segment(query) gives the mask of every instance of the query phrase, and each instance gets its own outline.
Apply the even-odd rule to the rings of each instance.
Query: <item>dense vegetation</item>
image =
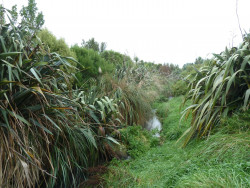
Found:
[[[29,0],[28,5],[18,13],[15,5],[10,11],[0,5],[0,140],[0,187],[70,187],[103,185],[109,187],[149,187],[153,186],[166,187],[202,187],[212,185],[216,187],[249,187],[249,167],[248,161],[249,136],[250,54],[250,35],[246,33],[242,44],[237,48],[228,49],[211,59],[197,58],[194,63],[188,63],[181,68],[172,64],[157,64],[142,61],[137,56],[132,60],[129,56],[110,50],[106,50],[107,44],[103,42],[99,43],[93,38],[87,41],[82,40],[82,44],[69,47],[63,39],[58,39],[47,29],[42,29],[44,22],[42,13],[38,13],[35,1]],[[146,122],[153,116],[152,109],[157,109],[157,114],[163,124],[160,138],[154,137],[155,132],[145,130]],[[113,159],[106,175],[98,177],[94,184],[88,184],[91,168],[105,163]],[[185,95],[183,116],[188,120],[177,125],[181,117],[178,109],[182,99],[181,95]],[[119,161],[130,157],[128,161]],[[182,144],[187,148],[179,148]]]
[[[147,145],[152,142],[151,138],[145,139],[138,140],[136,135],[133,140],[137,140],[138,146],[133,148],[133,153],[143,151],[143,155],[135,156],[133,160],[125,160],[123,161],[113,160],[108,171],[103,178],[105,179],[103,186],[108,187],[190,187],[194,188],[199,187],[250,187],[249,177],[250,179],[249,168],[249,147],[250,141],[249,126],[250,118],[249,113],[238,114],[234,114],[231,118],[223,119],[218,130],[214,131],[212,135],[207,139],[200,141],[193,141],[184,148],[181,148],[181,143],[175,143],[181,135],[189,126],[191,118],[186,121],[182,121],[179,125],[179,120],[181,116],[179,112],[179,107],[183,101],[183,97],[177,97],[167,102],[159,103],[155,103],[155,107],[158,111],[158,115],[162,118],[163,126],[163,130],[161,134],[161,145],[150,149],[150,151],[147,147],[141,148],[141,140]],[[168,115],[163,116],[160,114],[166,114],[166,110]],[[143,133],[137,133],[138,135]]]
[[[238,48],[235,47],[229,50],[226,47],[226,50],[220,54],[214,54],[215,58],[210,61],[207,65],[202,67],[196,74],[190,83],[190,90],[185,100],[192,99],[192,105],[187,108],[184,114],[187,117],[192,111],[192,121],[190,129],[188,130],[185,144],[192,138],[197,136],[202,137],[209,134],[212,129],[219,123],[221,118],[226,117],[236,111],[246,111],[249,107],[250,83],[250,60],[250,35],[246,34],[243,41]]]

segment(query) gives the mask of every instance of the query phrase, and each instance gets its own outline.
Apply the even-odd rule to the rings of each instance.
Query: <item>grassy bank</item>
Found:
[[[162,145],[151,148],[146,152],[135,159],[122,161],[113,160],[109,168],[108,173],[104,176],[105,182],[104,187],[250,187],[250,181],[249,146],[249,142],[250,138],[249,133],[249,112],[241,115],[235,115],[231,118],[227,120],[223,120],[222,123],[228,125],[222,127],[228,127],[223,129],[219,127],[214,134],[211,134],[208,139],[199,141],[192,141],[186,148],[181,148],[181,143],[177,144],[176,141],[188,126],[189,122],[181,122],[179,127],[179,120],[180,118],[179,107],[183,98],[179,97],[166,102],[155,104],[155,106],[158,110],[158,114],[163,124],[163,130],[161,134]]]

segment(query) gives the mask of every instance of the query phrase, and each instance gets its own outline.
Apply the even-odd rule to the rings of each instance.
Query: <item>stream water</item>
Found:
[[[156,114],[156,110],[153,110],[154,115],[153,116],[146,124],[146,129],[152,131],[150,130],[154,130],[157,129],[157,133],[155,135],[156,137],[160,137],[159,131],[160,132],[162,128],[162,127],[161,123],[157,117]]]

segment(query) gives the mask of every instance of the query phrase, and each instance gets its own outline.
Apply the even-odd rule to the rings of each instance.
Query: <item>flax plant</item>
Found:
[[[8,14],[9,18],[9,22],[1,25],[0,42],[0,144],[0,187],[38,187],[42,186],[49,187],[59,186],[60,187],[66,186],[76,187],[82,178],[85,178],[85,170],[89,165],[93,165],[96,161],[98,157],[98,152],[94,130],[83,118],[81,114],[83,107],[79,102],[73,100],[73,93],[71,84],[72,74],[68,70],[73,68],[72,62],[76,63],[74,59],[69,57],[62,57],[56,53],[48,53],[44,48],[42,43],[35,39],[35,32],[30,32],[26,25],[16,25]],[[28,35],[32,33],[32,37]]]
[[[186,97],[184,103],[188,100],[192,100],[192,104],[189,107],[185,109],[182,117],[188,117],[190,113],[192,117],[191,126],[180,139],[185,138],[184,146],[193,138],[197,137],[201,138],[208,135],[211,131],[220,121],[221,117],[226,117],[239,110],[244,111],[248,110],[249,106],[250,84],[250,33],[244,36],[244,40],[238,48],[227,49],[220,54],[214,54],[214,59],[211,60],[209,65],[205,66],[200,69],[192,80],[189,86],[190,90]]]

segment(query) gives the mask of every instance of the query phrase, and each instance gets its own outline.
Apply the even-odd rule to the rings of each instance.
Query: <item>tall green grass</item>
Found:
[[[181,134],[174,139],[167,137],[163,145],[152,148],[141,156],[132,161],[112,161],[109,172],[104,177],[106,181],[105,187],[191,187],[195,188],[200,187],[250,187],[249,162],[249,130],[245,128],[241,129],[243,127],[249,126],[249,111],[244,114],[238,114],[223,122],[229,127],[235,127],[235,123],[240,116],[241,120],[237,126],[232,133],[231,128],[226,131],[224,123],[215,134],[209,136],[207,140],[194,140],[183,149],[176,141]],[[180,97],[171,100],[164,105],[169,109],[168,115],[163,121],[163,135],[169,132],[184,132],[190,122],[181,122],[182,127],[178,128],[179,120],[181,116],[179,112],[179,107],[182,102],[182,98]]]

